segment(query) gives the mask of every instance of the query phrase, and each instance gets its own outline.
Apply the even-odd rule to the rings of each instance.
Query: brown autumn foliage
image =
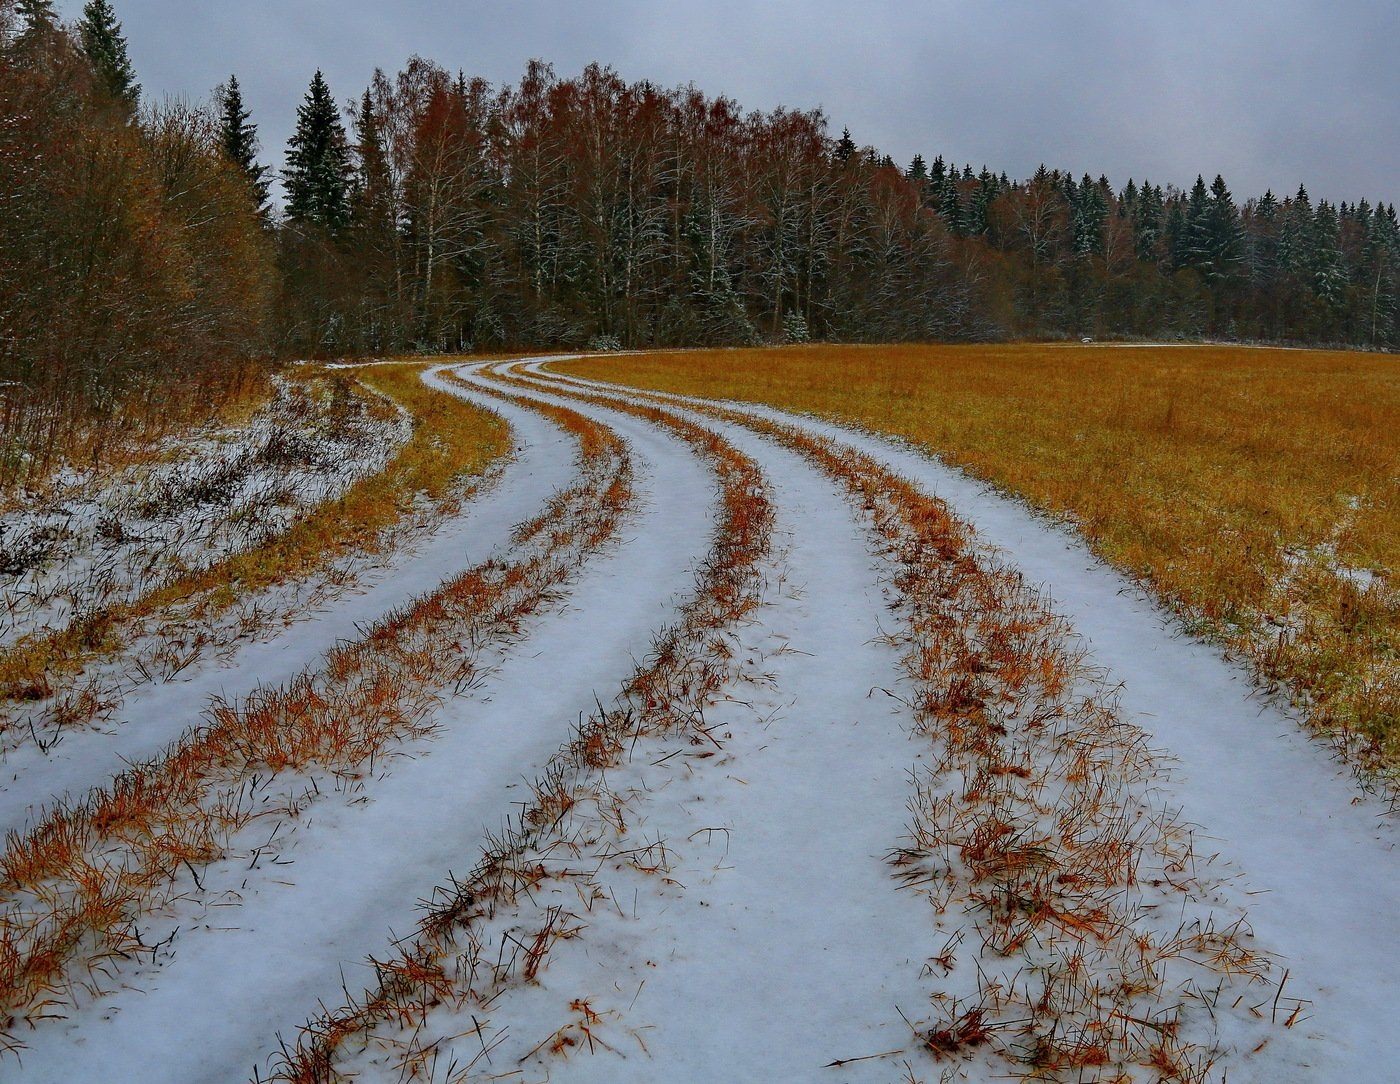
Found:
[[[18,32],[12,4],[0,3],[0,261],[0,486],[40,477],[60,461],[99,458],[114,440],[164,431],[174,424],[207,416],[211,407],[246,390],[251,360],[264,354],[273,283],[270,243],[247,195],[246,182],[219,150],[211,116],[178,103],[150,110],[138,120],[105,94],[69,35],[53,28]]]

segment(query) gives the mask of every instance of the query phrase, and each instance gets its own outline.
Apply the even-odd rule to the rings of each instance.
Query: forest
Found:
[[[50,0],[0,0],[0,486],[49,469],[55,456],[98,447],[117,429],[168,424],[201,409],[274,359],[541,347],[594,349],[826,341],[978,341],[1080,337],[1260,341],[1393,349],[1400,341],[1400,227],[1393,202],[1313,200],[1306,190],[1238,199],[1221,176],[1182,187],[1042,167],[1029,179],[918,155],[906,167],[835,129],[821,109],[755,112],[691,86],[665,88],[595,65],[570,78],[535,60],[514,85],[498,86],[418,57],[342,101],[317,72],[303,100],[282,170],[269,166],[235,76],[200,104],[143,97],[117,14],[107,0],[90,0],[76,25],[61,25]]]

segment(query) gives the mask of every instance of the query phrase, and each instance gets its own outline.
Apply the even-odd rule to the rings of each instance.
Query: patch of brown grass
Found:
[[[1400,772],[1400,363],[1394,356],[1216,347],[1110,347],[1016,344],[989,346],[820,346],[766,350],[698,351],[589,359],[566,366],[577,375],[677,393],[769,403],[902,437],[1078,526],[1098,554],[1141,580],[1194,629],[1248,658],[1264,680],[1278,683],[1306,706],[1315,727],[1341,741],[1365,768]]]

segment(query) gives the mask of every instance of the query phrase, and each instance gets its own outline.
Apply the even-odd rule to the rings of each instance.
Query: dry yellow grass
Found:
[[[1314,726],[1340,739],[1365,767],[1393,773],[1400,769],[1400,407],[1400,360],[1393,356],[1215,347],[1110,347],[1016,344],[988,346],[810,347],[757,350],[684,352],[592,359],[567,366],[571,373],[659,390],[754,401],[827,416],[909,439],[1051,513],[1073,519],[1101,556],[1139,577],[1194,628],[1250,658],[1265,679],[1279,682],[1307,706]]]
[[[449,395],[427,388],[420,379],[422,363],[350,369],[345,373],[395,400],[417,419],[414,433],[383,472],[360,480],[336,500],[325,503],[268,543],[222,560],[201,572],[187,575],[128,604],[114,606],[62,630],[28,637],[0,655],[0,696],[19,698],[42,696],[50,686],[50,678],[79,672],[96,659],[121,651],[131,630],[176,602],[196,598],[195,618],[213,619],[244,596],[324,567],[335,557],[349,551],[375,551],[384,531],[409,511],[416,500],[450,500],[454,480],[478,475],[509,447],[507,425],[497,416]]]

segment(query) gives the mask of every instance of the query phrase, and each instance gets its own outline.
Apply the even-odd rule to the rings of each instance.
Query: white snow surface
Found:
[[[1308,738],[1295,713],[1260,694],[1245,672],[1208,645],[1192,640],[1140,587],[1096,557],[1074,533],[1035,514],[1028,506],[904,443],[758,405],[725,401],[724,407],[789,424],[860,450],[942,500],[1031,582],[1043,585],[1113,683],[1121,683],[1124,713],[1179,763],[1172,788],[1186,821],[1198,824],[1226,859],[1243,871],[1251,924],[1261,945],[1276,953],[1290,970],[1289,995],[1314,1000],[1305,1029],[1315,1040],[1313,1064],[1305,1070],[1285,1069],[1266,1055],[1231,1066],[1230,1081],[1400,1080],[1400,1056],[1391,1043],[1400,996],[1400,829],[1382,802],[1359,793],[1350,770],[1337,764],[1327,747]],[[580,387],[612,387],[570,377]]]
[[[445,703],[434,738],[410,750],[352,801],[327,798],[282,836],[278,864],[262,862],[253,870],[225,862],[203,874],[207,897],[226,891],[242,899],[238,906],[214,907],[178,934],[171,957],[66,1024],[24,1036],[23,1079],[36,1081],[123,1080],[177,1084],[237,1080],[267,1069],[269,1046],[279,1031],[291,1036],[320,1003],[339,1004],[343,984],[356,992],[373,979],[365,954],[386,955],[393,935],[412,932],[420,902],[452,872],[472,867],[483,831],[498,829],[528,793],[523,786],[568,737],[579,716],[626,675],[691,579],[694,561],[708,547],[715,482],[707,469],[650,426],[620,416],[610,424],[631,445],[640,507],[621,544],[583,569],[561,609],[532,620],[525,641],[502,655],[495,670],[477,692]],[[473,562],[435,539],[432,563],[421,554],[411,573],[432,586]],[[522,408],[495,403],[523,438],[558,443],[552,426]],[[485,521],[500,539],[522,518],[514,507]],[[489,510],[477,507],[471,517],[478,522]]]
[[[898,888],[883,857],[902,842],[909,777],[921,754],[898,699],[899,659],[880,638],[889,602],[860,524],[837,487],[799,457],[736,425],[715,426],[763,467],[777,511],[777,549],[764,608],[737,634],[764,680],[737,688],[711,720],[725,747],[712,759],[640,757],[609,781],[614,789],[642,789],[633,834],[669,841],[672,880],[618,878],[632,893],[590,914],[588,929],[556,946],[537,984],[511,986],[492,1008],[492,1070],[513,1081],[874,1081],[900,1078],[903,1060],[877,1058],[833,1070],[825,1064],[910,1046],[900,1010],[919,1021],[939,980],[924,965],[943,945],[925,900]],[[21,1064],[0,1062],[0,1077],[22,1081],[238,1081],[268,1070],[278,1035],[290,1041],[306,1018],[372,982],[365,955],[387,956],[393,936],[411,933],[421,898],[475,864],[483,838],[529,797],[526,785],[597,699],[608,701],[686,596],[715,524],[714,474],[675,436],[614,410],[570,403],[614,428],[632,448],[639,506],[619,542],[581,567],[561,604],[532,617],[477,690],[443,703],[437,734],[407,750],[355,796],[327,795],[284,834],[275,861],[221,863],[203,872],[208,908],[169,916],[181,928],[166,955],[123,976],[123,988],[27,1035]],[[1395,826],[1285,709],[1261,698],[1243,671],[1185,635],[1138,587],[1094,557],[1075,535],[920,451],[879,437],[749,404],[724,405],[793,424],[871,455],[940,498],[1051,597],[1122,692],[1123,712],[1179,763],[1168,793],[1241,875],[1257,940],[1290,967],[1288,994],[1315,1002],[1288,1041],[1230,1062],[1230,1082],[1400,1081],[1392,1034],[1400,990],[1400,863]],[[490,401],[510,421],[521,448],[499,483],[376,581],[233,660],[130,698],[113,726],[70,736],[47,756],[21,749],[5,764],[0,826],[21,829],[48,798],[102,783],[127,760],[152,755],[191,724],[211,693],[234,695],[289,676],[385,612],[507,545],[511,526],[535,513],[571,474],[574,444],[529,409]],[[530,1053],[573,1018],[580,999],[602,1015],[598,1033],[612,1050]],[[442,1065],[471,1061],[482,1043],[476,1034],[446,1045]],[[915,1061],[916,1079],[937,1079],[938,1065]],[[371,1060],[362,1079],[397,1079]],[[435,386],[469,397],[475,394],[430,375]],[[617,392],[617,387],[568,378],[563,383]],[[536,374],[552,357],[521,366]]]

